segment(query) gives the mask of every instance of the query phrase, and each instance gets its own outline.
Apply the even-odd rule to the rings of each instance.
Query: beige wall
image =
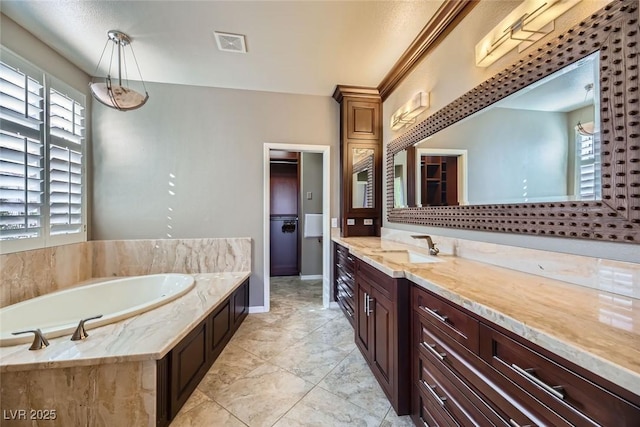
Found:
[[[391,132],[388,124],[391,115],[415,93],[422,90],[430,92],[431,107],[418,118],[420,122],[476,86],[517,61],[519,57],[525,56],[529,51],[519,54],[515,49],[487,68],[475,67],[474,51],[476,43],[521,2],[517,1],[483,1],[478,4],[464,19],[415,69],[383,103],[383,141],[385,149],[388,143],[408,129],[397,132]],[[440,228],[421,227],[390,223],[385,220],[384,227],[496,243],[591,256],[627,261],[640,262],[636,245],[620,244],[601,242],[588,242],[578,240],[468,231]],[[536,46],[548,39],[554,38],[609,2],[599,0],[584,0],[555,21],[555,31],[539,42]],[[386,197],[383,216],[386,220]]]
[[[338,216],[339,106],[331,97],[306,96],[263,92],[150,83],[147,87],[151,98],[142,109],[123,113],[96,104],[93,112],[94,174],[93,239],[123,239],[249,237],[253,239],[253,255],[251,285],[251,306],[262,306],[263,299],[263,143],[281,143],[323,145],[331,145],[331,214]]]

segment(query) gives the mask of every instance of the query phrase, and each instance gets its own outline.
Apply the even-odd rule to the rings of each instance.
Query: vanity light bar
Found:
[[[401,107],[391,116],[390,125],[391,129],[395,131],[400,129],[405,126],[415,122],[415,118],[429,107],[429,92],[418,92],[407,102]]]
[[[525,0],[520,6],[515,9],[481,40],[475,48],[476,67],[487,67],[517,46],[527,47],[554,30],[553,21],[582,0]]]

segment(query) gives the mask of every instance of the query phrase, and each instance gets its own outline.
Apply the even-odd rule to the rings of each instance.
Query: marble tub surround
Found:
[[[333,240],[348,248],[352,254],[393,277],[405,277],[417,284],[432,291],[480,316],[485,318],[634,393],[640,396],[640,300],[590,288],[450,255],[438,256],[443,262],[424,264],[398,264],[387,258],[380,250],[398,249],[424,250],[414,246],[375,237],[340,238],[334,235]]]
[[[433,239],[442,254],[447,254],[541,276],[595,289],[601,290],[636,299],[640,299],[640,263],[633,263],[518,247],[440,236],[432,235]],[[382,228],[381,235],[384,240],[394,241],[420,247],[427,248],[426,241],[410,237],[421,233]]]
[[[79,243],[0,255],[0,307],[10,305],[48,293],[72,287],[92,277],[92,250],[91,245],[84,243]]]
[[[204,238],[202,239],[168,239],[92,241],[0,255],[0,308],[45,294],[75,286],[93,278],[121,276],[132,276],[162,273],[183,273],[188,274],[251,271],[251,238]]]
[[[143,361],[94,366],[81,366],[33,371],[3,372],[0,385],[1,401],[0,405],[3,415],[2,425],[11,427],[40,425],[53,426],[155,426],[156,388],[156,361]],[[40,419],[36,422],[30,419],[30,409],[48,411],[42,413],[51,415],[51,410],[55,410],[55,420]],[[11,419],[9,411],[16,411],[21,409],[27,410],[26,419]]]
[[[19,345],[0,348],[0,375],[9,372],[96,365],[127,362],[139,362],[160,359],[194,327],[201,321],[250,276],[250,271],[240,272],[207,273],[195,275],[195,286],[191,291],[176,300],[155,309],[116,323],[94,328],[87,324],[89,338],[82,341],[71,341],[69,336],[51,339],[49,347],[36,351],[28,351],[28,345]]]
[[[95,241],[91,242],[93,257],[92,273],[94,277],[123,276],[131,276],[161,273],[184,273],[189,274],[246,271],[251,270],[251,238],[203,238],[201,239],[172,239]]]

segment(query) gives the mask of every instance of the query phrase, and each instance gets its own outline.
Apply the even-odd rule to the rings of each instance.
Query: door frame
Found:
[[[324,145],[290,144],[282,143],[264,143],[263,152],[263,264],[264,299],[262,310],[252,310],[252,312],[263,311],[267,313],[270,309],[270,194],[270,150],[280,150],[304,153],[323,153],[322,177],[323,187],[322,203],[323,223],[322,255],[323,263],[322,275],[323,289],[323,305],[326,309],[330,304],[330,246],[331,242],[330,225],[330,146]]]

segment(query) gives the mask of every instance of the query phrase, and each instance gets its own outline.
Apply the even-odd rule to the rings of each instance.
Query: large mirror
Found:
[[[352,168],[352,208],[356,209],[361,208],[374,208],[374,150],[367,148],[352,148],[352,157],[353,161]]]
[[[441,131],[394,155],[394,206],[448,206],[601,199],[600,131],[599,62],[599,52],[595,52],[586,58],[571,64]],[[407,185],[409,180],[414,180],[415,186]],[[416,164],[408,165],[408,157]]]
[[[389,143],[387,147],[387,215],[390,222],[465,229],[629,242],[640,242],[640,106],[638,86],[639,54],[638,1],[623,0],[611,3],[554,40],[542,45],[527,57],[467,93]]]

